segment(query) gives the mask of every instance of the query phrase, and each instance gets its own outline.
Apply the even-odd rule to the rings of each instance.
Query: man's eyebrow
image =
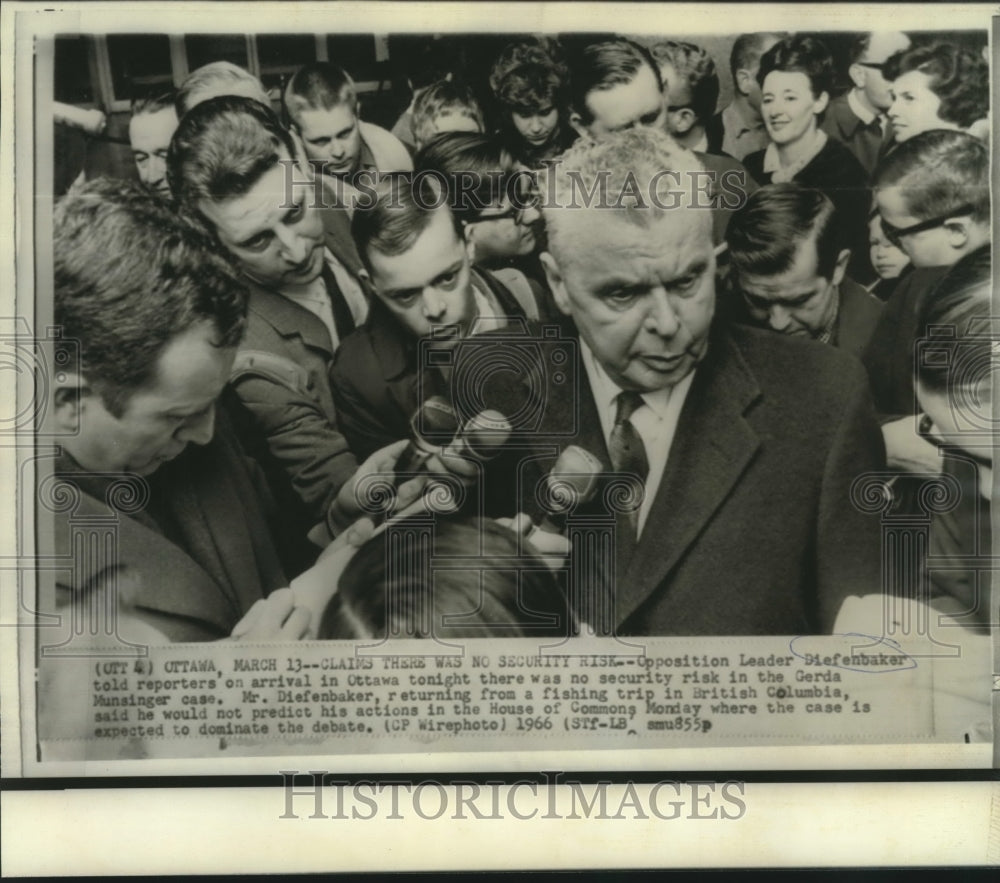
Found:
[[[355,124],[351,124],[351,125],[344,128],[336,133],[335,137],[339,139],[347,136],[355,128]]]
[[[458,259],[451,265],[434,277],[436,282],[446,276],[450,275],[457,272],[461,269],[463,262],[462,258]]]

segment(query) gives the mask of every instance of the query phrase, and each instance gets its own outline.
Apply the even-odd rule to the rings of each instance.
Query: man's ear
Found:
[[[849,65],[848,74],[855,88],[861,89],[864,88],[866,80],[866,70],[863,65],[856,63]]]
[[[683,135],[690,131],[698,119],[690,108],[685,108],[676,112],[674,117],[677,128],[679,134]]]
[[[539,254],[539,259],[545,273],[546,279],[553,296],[554,301],[559,310],[566,315],[571,315],[570,304],[562,272],[551,253],[546,251]]]
[[[475,225],[464,222],[462,224],[466,253],[470,265],[474,265],[476,254],[475,229]]]
[[[970,241],[973,237],[973,231],[972,226],[974,223],[972,219],[968,217],[958,217],[948,219],[943,226],[948,238],[948,244],[954,251],[962,252],[967,249]]]
[[[747,96],[752,89],[752,85],[755,81],[755,78],[751,71],[744,69],[737,69],[735,76],[735,81],[737,89],[742,95]]]
[[[86,405],[85,399],[91,395],[91,391],[82,375],[72,372],[60,372],[59,377],[62,378],[54,389],[52,417],[59,431],[63,433],[75,434],[79,431],[81,415]]]
[[[831,281],[833,285],[837,286],[841,284],[845,276],[847,268],[851,255],[850,249],[842,249],[839,254],[833,270]]]
[[[830,98],[829,93],[823,91],[814,101],[813,111],[816,115],[823,113],[828,107]]]

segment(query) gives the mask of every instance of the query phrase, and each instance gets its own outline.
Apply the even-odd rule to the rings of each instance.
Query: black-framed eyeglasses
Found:
[[[526,187],[518,190],[515,203],[504,209],[494,212],[490,209],[485,212],[479,212],[472,222],[498,221],[496,220],[514,219],[516,224],[522,224],[525,213],[538,206],[540,199],[538,192],[534,188]]]
[[[920,437],[946,453],[951,452],[959,452],[981,466],[992,468],[993,462],[991,458],[977,451],[958,446],[949,442],[934,433],[935,426],[932,418],[927,414],[922,414],[917,424],[917,432]]]
[[[689,109],[693,110],[692,105],[688,104],[684,104],[680,105],[668,105],[665,109],[669,112],[677,112],[682,110]]]
[[[856,63],[862,66],[867,67],[875,70],[882,71],[885,67],[884,63],[878,63],[860,61]]]
[[[882,216],[882,227],[889,242],[900,249],[902,237],[911,235],[928,230],[943,226],[948,221],[954,218],[971,215],[975,212],[975,207],[969,204],[964,204],[944,215],[927,220],[905,227],[896,227],[890,223]]]

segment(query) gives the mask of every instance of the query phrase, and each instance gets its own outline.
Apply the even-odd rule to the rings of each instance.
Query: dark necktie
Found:
[[[649,469],[647,454],[641,437],[630,419],[634,412],[645,404],[639,393],[631,391],[624,391],[617,396],[617,406],[614,425],[610,434],[608,448],[613,472],[634,475],[644,488]],[[627,518],[631,533],[627,540],[634,544],[638,533],[638,507]]]
[[[331,304],[333,317],[338,337],[341,342],[356,328],[352,313],[331,269],[325,259],[323,265],[322,276]]]

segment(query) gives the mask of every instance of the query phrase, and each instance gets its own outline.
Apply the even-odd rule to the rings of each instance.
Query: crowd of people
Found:
[[[734,100],[719,110],[721,61],[691,42],[602,36],[516,38],[500,51],[483,83],[428,42],[408,80],[413,99],[391,131],[365,121],[352,75],[332,62],[306,63],[286,80],[276,103],[255,76],[225,61],[194,70],[175,93],[137,98],[128,130],[140,182],[102,178],[75,184],[54,208],[55,324],[80,348],[75,370],[61,372],[50,415],[65,442],[53,471],[80,492],[79,512],[108,515],[121,476],[140,482],[144,506],[116,514],[121,526],[113,556],[87,558],[60,578],[58,604],[80,610],[110,609],[125,640],[168,641],[457,636],[829,634],[846,599],[885,591],[882,515],[855,498],[859,476],[886,475],[887,511],[919,510],[921,482],[952,474],[965,490],[958,506],[934,518],[929,557],[911,590],[972,628],[991,621],[987,587],[971,570],[935,572],[932,558],[975,557],[988,533],[992,461],[990,367],[996,356],[990,320],[989,63],[976,35],[879,33],[824,35],[757,33],[737,36],[729,61]],[[71,518],[57,516],[56,551],[71,545]]]

